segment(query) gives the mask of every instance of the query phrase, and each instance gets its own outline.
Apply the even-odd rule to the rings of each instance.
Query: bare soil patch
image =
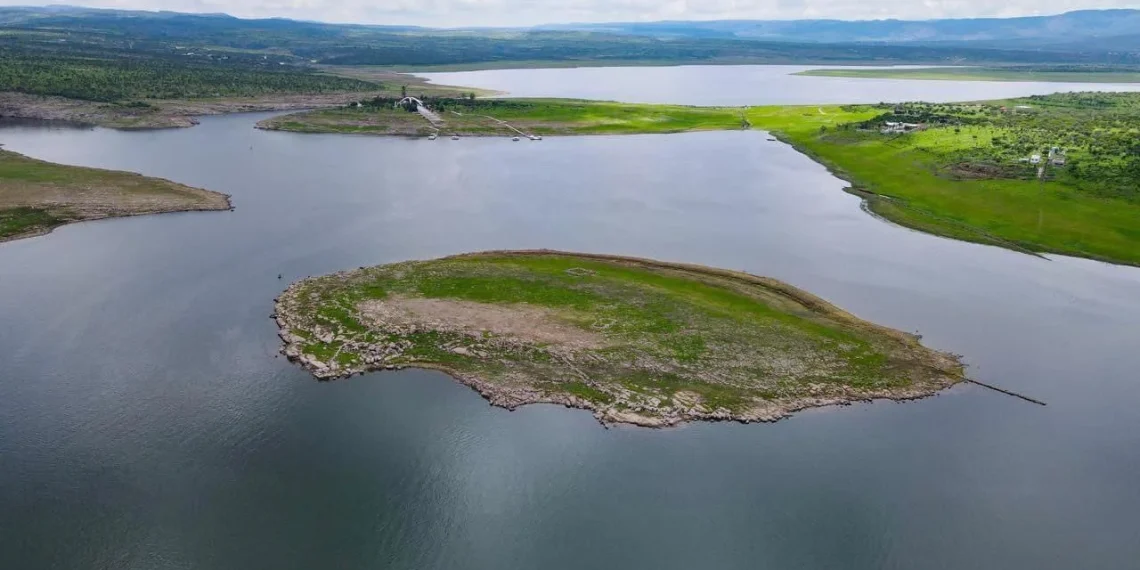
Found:
[[[363,301],[357,306],[367,323],[382,329],[421,327],[447,332],[455,332],[482,337],[486,333],[528,343],[538,344],[573,350],[600,348],[606,344],[604,338],[600,335],[560,321],[556,312],[545,308],[522,304],[498,305],[446,299],[435,299],[399,296],[390,296],[384,299]]]

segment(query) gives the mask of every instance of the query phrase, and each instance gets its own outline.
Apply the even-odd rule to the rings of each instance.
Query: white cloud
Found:
[[[280,17],[335,22],[383,24],[413,24],[431,26],[523,25],[566,22],[649,21],[667,19],[789,19],[812,18],[863,19],[897,18],[911,19],[1052,14],[1081,9],[1140,7],[1140,0],[1011,0],[1000,2],[981,0],[68,0],[67,4],[109,8],[198,12],[223,12],[242,17]],[[28,0],[0,0],[0,5],[28,5]]]

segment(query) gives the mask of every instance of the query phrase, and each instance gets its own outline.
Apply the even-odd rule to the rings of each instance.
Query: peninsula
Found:
[[[430,113],[430,120],[416,111],[420,104],[397,104],[401,99],[379,97],[336,108],[287,115],[260,122],[260,128],[291,131],[440,137],[493,136],[527,139],[555,135],[670,133],[702,130],[763,129],[821,163],[850,183],[849,191],[864,198],[870,211],[901,225],[944,236],[1032,253],[1054,253],[1140,266],[1140,136],[1140,93],[1066,93],[1009,100],[938,104],[918,103],[728,108],[633,104],[550,99],[426,98],[420,102]]]
[[[61,165],[30,158],[15,152],[0,150],[0,242],[41,235],[63,224],[104,218],[185,211],[229,210],[231,206],[228,195],[180,184],[170,181],[127,172]]]
[[[544,251],[495,251],[364,268],[295,282],[277,299],[275,316],[287,356],[324,380],[375,370],[413,367],[442,370],[481,393],[494,405],[511,408],[531,403],[552,403],[591,410],[600,421],[658,427],[696,420],[775,421],[801,409],[876,399],[906,400],[926,397],[965,379],[958,357],[923,347],[914,336],[863,321],[817,297],[775,280],[734,271],[624,257]]]

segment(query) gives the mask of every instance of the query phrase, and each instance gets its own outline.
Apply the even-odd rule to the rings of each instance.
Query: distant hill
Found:
[[[898,64],[988,65],[1005,64],[1140,65],[1140,10],[1084,11],[1045,17],[1000,19],[844,21],[831,20],[675,22],[562,25],[521,28],[434,29],[409,26],[346,25],[281,19],[242,19],[227,15],[113,10],[55,6],[46,8],[0,7],[0,54],[14,69],[35,58],[161,59],[165,65],[249,66],[259,68],[314,65],[383,65],[421,68],[434,65],[487,66],[541,65],[543,61],[560,65],[713,63]]]
[[[642,23],[574,24],[542,26],[538,29],[587,31],[657,37],[708,38],[834,43],[851,43],[1008,42],[1015,41],[1021,46],[1046,45],[1060,41],[1070,42],[1108,38],[1136,33],[1140,28],[1140,10],[1116,9],[1075,11],[1057,15],[1033,17],[953,19],[915,21],[895,20],[848,21],[838,20],[793,20],[673,21]]]

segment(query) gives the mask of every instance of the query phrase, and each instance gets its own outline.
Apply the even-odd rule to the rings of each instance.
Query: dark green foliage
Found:
[[[0,239],[21,234],[38,229],[47,229],[61,224],[65,221],[43,209],[20,207],[21,208],[0,209]]]
[[[277,71],[220,62],[211,64],[194,62],[183,62],[160,58],[93,59],[0,51],[0,90],[42,95],[53,95],[86,100],[113,102],[131,100],[127,106],[146,108],[149,104],[139,99],[165,99],[252,96],[283,93],[320,93],[377,89],[376,85],[368,82],[293,69]]]

